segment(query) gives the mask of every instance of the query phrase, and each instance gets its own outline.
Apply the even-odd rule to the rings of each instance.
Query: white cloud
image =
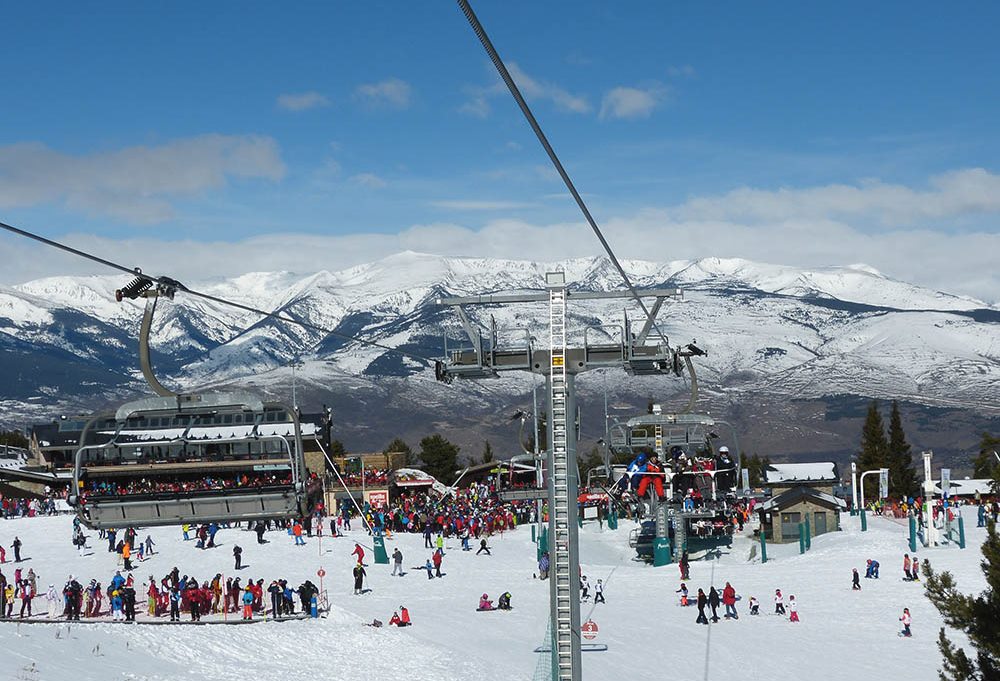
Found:
[[[694,67],[688,64],[676,65],[668,67],[667,71],[668,75],[674,78],[694,78],[697,74],[697,73]]]
[[[800,189],[763,190],[743,187],[719,196],[694,198],[678,208],[678,216],[689,219],[764,221],[770,222],[794,219],[818,219],[854,216],[877,221],[885,225],[909,224],[917,220],[938,219],[961,215],[1000,212],[1000,176],[981,168],[973,168],[954,171],[931,177],[927,188],[919,189],[897,184],[887,184],[877,180],[868,180],[855,185],[839,184]]]
[[[552,103],[559,109],[567,112],[585,114],[593,110],[586,96],[573,94],[558,85],[534,78],[521,69],[516,62],[508,62],[507,68],[522,94],[527,100],[548,101]],[[471,98],[460,107],[461,112],[483,118],[487,117],[492,109],[488,99],[499,96],[509,96],[508,87],[499,79],[494,85],[483,88],[466,88]]]
[[[276,181],[284,177],[286,170],[276,142],[270,137],[208,134],[195,137],[177,139],[157,146],[136,146],[113,151],[81,155],[64,154],[40,143],[22,143],[0,147],[0,208],[14,208],[59,202],[70,210],[94,216],[106,216],[133,223],[146,224],[167,220],[173,216],[172,199],[200,195],[209,190],[224,187],[230,178],[255,178]]]
[[[655,84],[645,88],[641,88],[620,86],[612,89],[604,95],[599,115],[600,119],[629,119],[648,118],[656,107],[664,100],[667,94],[666,88],[661,84]]]
[[[385,107],[397,109],[405,109],[411,104],[412,88],[407,82],[397,78],[391,78],[379,82],[360,85],[355,91],[355,99],[374,107]]]
[[[478,94],[462,104],[457,111],[480,118],[484,118],[488,117],[491,111],[491,107],[485,94]]]
[[[380,177],[372,173],[361,173],[353,176],[349,179],[353,182],[364,187],[375,189],[379,189],[387,186],[387,182]]]
[[[472,200],[440,200],[429,202],[429,205],[439,208],[450,210],[481,211],[488,211],[509,210],[529,208],[537,205],[532,203],[508,201]]]
[[[713,256],[732,257],[807,267],[865,262],[892,277],[949,292],[969,295],[995,303],[1000,300],[1000,271],[996,266],[996,254],[1000,252],[1000,233],[989,231],[952,231],[949,223],[971,214],[1000,214],[1000,191],[992,191],[1000,177],[982,170],[962,170],[932,180],[927,190],[902,187],[930,213],[940,216],[941,225],[873,230],[863,225],[873,214],[859,211],[841,220],[802,210],[800,196],[793,194],[785,212],[771,208],[766,219],[740,219],[735,211],[722,217],[696,213],[690,206],[701,206],[701,198],[676,206],[642,210],[633,214],[614,216],[602,221],[604,231],[619,257],[663,261]],[[537,225],[519,220],[496,219],[475,228],[451,222],[412,225],[395,234],[376,233],[327,236],[288,233],[258,236],[234,243],[131,239],[111,240],[91,236],[69,235],[71,244],[156,273],[189,280],[204,280],[206,271],[221,277],[256,271],[285,270],[303,272],[344,268],[406,250],[453,255],[489,256],[543,261],[600,254],[602,250],[583,221]],[[0,248],[7,255],[0,277],[7,283],[58,273],[108,272],[88,263],[0,235]],[[876,216],[886,204],[872,201],[867,204]],[[826,186],[802,191],[822,196]],[[939,205],[932,210],[929,205],[936,195]]]
[[[329,106],[330,102],[328,98],[321,94],[315,91],[310,91],[306,92],[293,94],[282,94],[277,97],[277,104],[279,108],[290,111],[297,112],[315,108]]]

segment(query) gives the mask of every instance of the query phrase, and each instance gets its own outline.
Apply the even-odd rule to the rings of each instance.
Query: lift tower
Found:
[[[550,555],[550,609],[554,679],[561,681],[581,681],[581,651],[577,501],[579,484],[576,459],[577,434],[575,388],[575,376],[590,369],[619,367],[632,375],[681,374],[688,352],[671,348],[666,337],[650,335],[664,300],[682,298],[681,289],[653,289],[638,292],[642,298],[656,299],[639,332],[635,335],[626,316],[616,336],[597,326],[585,329],[582,347],[568,347],[566,310],[567,300],[623,299],[634,297],[630,291],[593,292],[568,290],[564,272],[545,273],[545,292],[521,294],[498,294],[438,299],[437,304],[454,307],[472,346],[449,350],[446,341],[446,359],[435,366],[437,379],[448,383],[455,378],[480,379],[495,377],[502,371],[527,371],[545,376],[548,412],[548,450],[547,454]],[[466,306],[526,303],[548,303],[550,335],[548,348],[536,348],[529,333],[523,345],[501,345],[495,321],[488,330],[474,323],[465,310]],[[599,342],[590,343],[590,335],[601,335]]]

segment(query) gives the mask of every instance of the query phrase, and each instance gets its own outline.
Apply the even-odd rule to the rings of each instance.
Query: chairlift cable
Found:
[[[605,237],[548,140],[504,63],[467,0],[458,0],[458,4],[504,82],[570,193],[633,297],[649,320],[651,316],[649,310]],[[667,338],[660,329],[657,322],[653,318],[653,327],[662,338]]]
[[[433,366],[437,360],[408,351],[324,328],[318,325],[275,312],[271,312],[190,288],[173,279],[153,276],[143,273],[140,267],[130,268],[121,264],[11,225],[0,222],[0,228],[12,233],[38,242],[48,246],[157,284],[177,289],[195,297],[243,310],[265,317],[293,324],[334,337],[395,353],[414,360]]]
[[[178,289],[192,296],[249,312],[265,317],[293,324],[328,335],[400,355],[431,366],[435,365],[438,360],[408,351],[327,329],[318,325],[275,312],[270,312],[234,301],[190,288],[171,278],[146,274],[138,267],[132,268],[29,231],[1,222],[0,228],[9,232],[54,248],[153,283]],[[509,398],[479,382],[475,382],[477,387],[499,399],[506,402]]]

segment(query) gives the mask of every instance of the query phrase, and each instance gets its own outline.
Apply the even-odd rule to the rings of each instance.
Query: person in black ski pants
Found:
[[[281,613],[281,603],[283,599],[282,590],[275,580],[271,584],[268,588],[268,592],[271,594],[272,614],[273,618],[278,618]]]
[[[705,613],[705,608],[707,604],[707,598],[703,590],[699,588],[697,599],[698,616],[695,623],[705,624],[709,623]]]
[[[720,604],[720,597],[718,592],[714,586],[710,588],[710,592],[708,598],[709,605],[712,611],[712,615],[711,622],[718,622],[717,609]]]
[[[134,588],[130,587],[125,587],[123,590],[124,596],[123,601],[125,621],[134,622],[135,618],[136,593]]]
[[[477,556],[484,551],[489,555],[491,555],[490,549],[488,548],[486,538],[480,540],[480,547],[476,554]]]
[[[233,549],[233,553],[235,561],[235,570],[241,570],[241,560],[242,548],[236,544]]]
[[[15,562],[21,562],[20,550],[22,545],[22,541],[16,535],[12,545],[14,552],[15,558]]]
[[[180,621],[180,613],[179,608],[181,597],[178,589],[175,585],[171,591],[169,599],[170,603],[170,622]]]

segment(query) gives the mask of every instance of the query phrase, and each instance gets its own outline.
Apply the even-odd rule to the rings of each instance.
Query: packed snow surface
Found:
[[[351,575],[354,541],[370,546],[369,536],[357,528],[342,538],[309,538],[307,546],[297,548],[283,531],[268,532],[268,543],[258,546],[252,533],[239,529],[221,529],[215,549],[199,550],[175,528],[151,529],[157,552],[134,570],[137,581],[165,575],[173,566],[202,580],[233,575],[232,546],[244,547],[242,580],[285,577],[296,585],[323,567],[332,609],[324,619],[231,626],[0,623],[0,642],[4,651],[0,678],[45,681],[173,680],[320,679],[492,680],[531,679],[540,656],[531,651],[544,641],[549,584],[535,579],[535,549],[527,527],[491,539],[492,556],[461,551],[454,540],[447,542],[443,579],[428,579],[424,570],[410,569],[404,577],[391,577],[391,566],[374,565],[367,552],[369,594],[354,596]],[[900,564],[907,549],[905,525],[888,519],[869,518],[869,532],[860,533],[858,519],[843,515],[844,531],[814,538],[811,551],[799,556],[797,545],[768,545],[768,563],[750,558],[752,539],[741,537],[714,559],[693,561],[688,585],[693,592],[731,582],[743,599],[737,604],[741,619],[704,626],[695,624],[696,609],[678,607],[676,566],[655,568],[633,561],[627,542],[631,522],[614,532],[589,523],[580,534],[583,574],[606,583],[607,604],[583,604],[582,613],[600,626],[595,642],[607,644],[607,652],[584,652],[584,679],[636,678],[783,680],[810,678],[898,678],[915,681],[936,679],[940,661],[935,639],[942,621],[918,584],[901,581]],[[71,544],[71,519],[62,517],[0,521],[0,542],[9,547],[16,533],[24,543],[22,568],[36,570],[41,592],[52,582],[60,590],[70,574],[83,581],[96,577],[106,586],[115,569],[117,556],[91,531],[89,552],[81,558]],[[937,568],[953,571],[963,592],[977,592],[986,586],[978,565],[985,530],[975,528],[975,508],[966,511],[969,548],[944,547],[917,551]],[[422,565],[430,555],[420,535],[397,535],[386,545],[403,551],[405,567]],[[771,614],[775,588],[799,601],[799,624]],[[476,612],[477,600],[485,592],[494,600],[506,589],[512,593],[513,612]],[[374,617],[386,622],[401,604],[409,609],[415,626],[407,629],[365,627]],[[866,557],[881,561],[881,580],[862,579],[862,591],[851,591],[851,568],[863,571]],[[913,639],[897,637],[903,606],[913,613]],[[761,616],[749,617],[747,603],[751,595],[761,600]],[[15,567],[9,563],[1,567],[9,578]]]

